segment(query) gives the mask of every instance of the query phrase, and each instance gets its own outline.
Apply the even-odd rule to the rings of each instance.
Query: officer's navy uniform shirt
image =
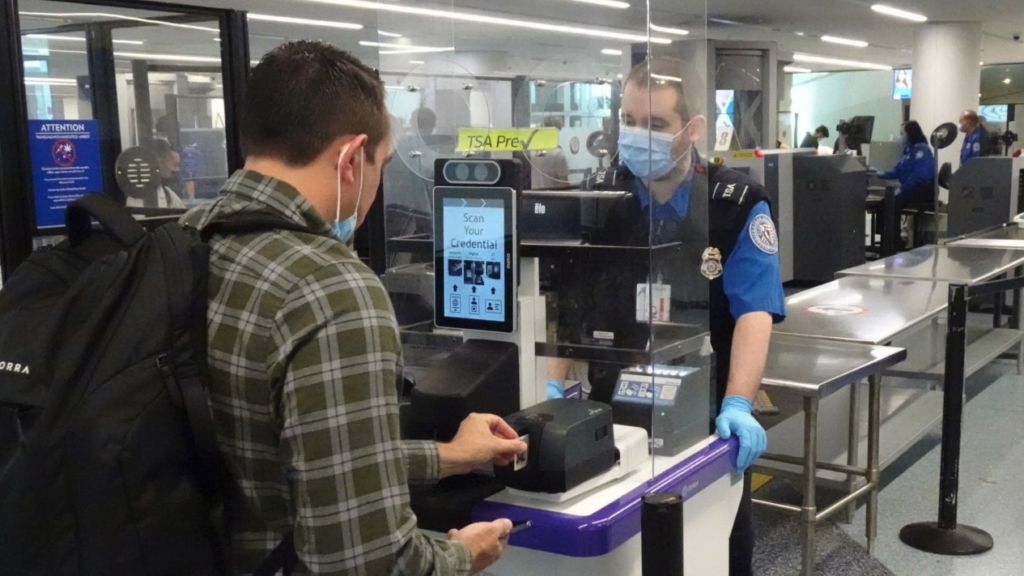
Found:
[[[982,156],[982,141],[985,131],[983,127],[980,125],[965,137],[963,144],[960,158],[961,164],[970,159]]]
[[[935,160],[933,154],[927,142],[922,142],[905,147],[901,156],[894,168],[879,175],[880,178],[888,180],[895,179],[899,180],[900,186],[897,195],[912,194],[923,189],[929,196],[934,196]]]
[[[759,202],[752,209],[734,248],[724,264],[723,276],[724,288],[730,304],[730,312],[734,319],[753,312],[769,312],[777,324],[785,318],[785,308],[778,254],[764,250],[755,244],[750,231],[757,217],[772,218],[767,202]],[[685,219],[690,205],[690,190],[694,172],[692,168],[690,173],[666,204],[655,203],[651,214],[651,195],[642,181],[637,180],[636,191],[643,213],[652,219],[652,240],[658,244],[672,242],[676,235],[675,226]]]

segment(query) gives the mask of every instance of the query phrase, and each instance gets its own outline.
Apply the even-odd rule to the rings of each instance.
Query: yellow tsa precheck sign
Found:
[[[515,152],[553,150],[558,147],[559,132],[557,128],[501,128],[497,129],[477,128],[459,128],[458,152]]]

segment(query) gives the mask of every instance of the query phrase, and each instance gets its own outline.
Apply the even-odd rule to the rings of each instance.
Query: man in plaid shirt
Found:
[[[383,167],[391,153],[383,86],[374,73],[349,54],[319,42],[286,43],[267,55],[254,70],[247,91],[242,130],[247,164],[225,184],[218,199],[183,216],[183,223],[198,227],[239,212],[264,212],[303,226],[308,232],[281,230],[211,239],[208,325],[211,402],[219,443],[241,491],[241,509],[232,527],[234,572],[250,575],[290,531],[300,563],[296,573],[326,575],[461,575],[482,570],[499,558],[512,525],[507,519],[452,530],[445,541],[421,534],[409,505],[408,483],[433,481],[492,461],[502,466],[527,448],[498,416],[470,415],[451,443],[403,442],[399,436],[397,380],[402,371],[400,337],[389,297],[379,280],[347,246],[375,199]]]

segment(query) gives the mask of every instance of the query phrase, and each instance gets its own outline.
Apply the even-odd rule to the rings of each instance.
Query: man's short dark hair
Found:
[[[822,138],[830,138],[830,132],[827,126],[821,125],[814,131]]]
[[[624,86],[631,84],[646,90],[652,90],[663,87],[673,89],[677,95],[675,110],[685,122],[689,120],[695,112],[695,108],[690,108],[690,100],[687,96],[687,84],[689,77],[685,63],[675,58],[667,57],[654,57],[634,66],[627,77]]]
[[[377,148],[389,132],[383,85],[375,72],[349,53],[322,42],[302,40],[283,44],[267,54],[253,70],[247,87],[241,127],[242,144],[246,155],[276,159],[292,166],[306,166],[320,156],[333,141],[346,134],[366,134],[368,138],[366,153],[372,163]]]
[[[170,143],[163,139],[155,138],[149,143],[149,147],[160,161],[166,161],[173,153],[177,152],[171,145]]]

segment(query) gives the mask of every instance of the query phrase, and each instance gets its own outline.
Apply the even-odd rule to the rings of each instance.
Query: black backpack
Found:
[[[218,449],[206,391],[207,238],[214,233],[237,234],[280,229],[307,230],[294,223],[263,213],[243,213],[201,231],[168,223],[148,233],[126,210],[104,195],[88,194],[66,209],[68,240],[53,248],[37,252],[23,263],[0,290],[0,572],[19,576],[218,575],[230,573],[229,525],[235,489]],[[290,535],[276,549],[256,574],[290,573],[297,561]],[[102,232],[93,231],[92,219],[99,221]]]

